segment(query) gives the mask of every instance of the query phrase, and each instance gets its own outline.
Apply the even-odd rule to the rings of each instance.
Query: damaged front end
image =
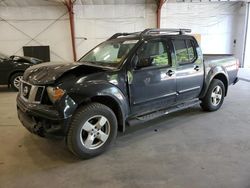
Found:
[[[91,74],[103,72],[105,70],[98,67],[94,67],[81,63],[45,63],[37,65],[31,67],[25,71],[20,87],[19,93],[17,97],[17,108],[18,116],[23,125],[31,132],[41,136],[65,136],[68,130],[70,120],[78,105],[71,97],[69,93],[77,80],[81,77],[84,77]]]
[[[69,97],[65,91],[62,96],[57,100],[53,101],[50,99],[51,97],[48,91],[48,86],[40,86],[32,85],[23,81],[22,81],[19,93],[17,97],[17,109],[18,117],[24,127],[28,129],[32,133],[36,134],[43,137],[61,137],[65,136],[68,130],[68,125],[72,115],[74,111],[77,107],[77,105],[74,100]],[[55,97],[58,97],[58,93],[55,93]]]

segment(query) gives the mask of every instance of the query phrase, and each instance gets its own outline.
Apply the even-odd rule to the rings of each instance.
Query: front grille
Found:
[[[38,87],[37,92],[35,97],[35,101],[41,101],[43,93],[44,87]]]
[[[46,87],[42,86],[33,85],[23,81],[21,81],[21,85],[20,94],[23,99],[28,102],[33,103],[41,103],[42,98],[45,88]]]

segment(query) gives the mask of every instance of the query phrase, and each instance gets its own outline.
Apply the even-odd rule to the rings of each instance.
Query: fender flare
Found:
[[[110,107],[113,105],[108,102],[102,101],[108,98],[112,100],[113,103],[114,101],[119,108],[119,112],[113,112],[117,115],[120,113],[119,117],[117,117],[118,122],[119,126],[119,130],[123,132],[125,131],[125,122],[127,117],[129,113],[129,109],[128,100],[126,97],[118,87],[108,82],[100,80],[101,81],[89,81],[81,83],[77,83],[72,87],[68,93],[68,94],[76,103],[79,106],[88,102],[89,102],[93,101],[102,103]],[[95,100],[98,99],[98,101]]]
[[[209,87],[212,81],[212,80],[216,78],[220,80],[224,83],[225,87],[225,97],[227,94],[228,85],[229,81],[229,77],[227,71],[224,67],[220,66],[215,66],[217,67],[212,67],[209,71],[206,77],[205,78],[204,85],[201,93],[199,98],[203,98],[206,94]]]

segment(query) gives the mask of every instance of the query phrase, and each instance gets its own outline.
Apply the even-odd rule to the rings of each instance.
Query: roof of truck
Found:
[[[184,35],[187,33],[191,33],[191,30],[189,29],[145,29],[144,31],[131,33],[117,33],[110,37],[108,40],[119,39],[133,39],[137,40],[140,39],[149,38],[157,36],[183,36],[190,37],[190,35]]]

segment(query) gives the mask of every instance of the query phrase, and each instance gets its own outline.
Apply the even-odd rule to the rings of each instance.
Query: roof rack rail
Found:
[[[107,40],[110,40],[115,39],[121,36],[125,36],[134,35],[138,35],[141,33],[139,32],[134,32],[132,33],[116,33]]]
[[[107,40],[110,40],[115,39],[121,36],[137,35],[138,36],[142,38],[147,35],[157,33],[155,34],[166,33],[177,33],[181,35],[184,35],[186,33],[191,33],[191,29],[156,29],[152,28],[150,29],[145,29],[145,30],[141,32],[125,33],[117,33],[112,36]]]
[[[191,29],[155,29],[151,28],[153,29],[145,29],[142,33],[141,31],[141,36],[143,36],[155,33],[180,33],[178,34],[182,35],[186,33],[191,33]]]

